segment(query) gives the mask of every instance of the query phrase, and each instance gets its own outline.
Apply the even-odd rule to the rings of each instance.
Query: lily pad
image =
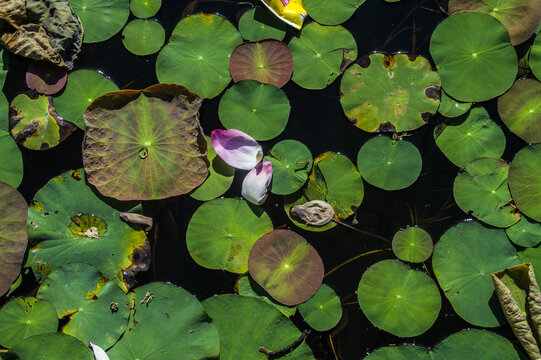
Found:
[[[349,19],[354,14],[358,7],[362,5],[366,0],[335,0],[331,2],[316,0],[303,0],[303,6],[311,17],[320,24],[329,25],[337,25],[342,23]]]
[[[472,104],[471,102],[461,102],[454,99],[449,96],[445,91],[441,90],[441,99],[440,104],[438,108],[438,112],[443,115],[450,118],[457,117],[467,112],[470,108]]]
[[[127,326],[130,309],[130,300],[123,290],[113,282],[106,278],[93,266],[82,263],[70,263],[53,270],[42,283],[36,296],[38,299],[45,300],[54,306],[59,318],[70,317],[62,329],[62,332],[75,337],[86,343],[91,342],[105,349],[112,346],[124,332]]]
[[[265,355],[259,352],[260,346],[275,352],[291,344],[301,336],[300,332],[289,319],[272,306],[259,299],[228,294],[210,297],[203,302],[203,306],[210,316],[216,323],[220,340],[220,360],[257,359],[265,359]],[[291,352],[287,360],[313,360],[314,357],[309,347],[303,342]]]
[[[398,346],[391,346],[379,348],[363,359],[366,360],[432,360],[429,350],[425,348],[420,346],[410,345],[402,345]]]
[[[323,26],[314,22],[303,27],[299,37],[294,37],[290,42],[288,46],[292,54],[294,67],[292,80],[300,86],[307,89],[323,89],[334,81],[342,72],[344,67],[357,59],[357,45],[351,33],[342,26]]]
[[[495,294],[490,274],[521,263],[517,256],[516,250],[510,242],[502,229],[487,228],[477,222],[461,222],[445,232],[435,246],[432,261],[434,272],[443,291],[458,315],[468,322],[476,326],[493,327],[505,324],[505,320]]]
[[[533,79],[522,79],[515,82],[511,89],[498,99],[498,112],[502,120],[511,131],[524,140],[530,143],[541,143],[541,83]]]
[[[58,320],[56,310],[49,302],[31,297],[14,298],[4,305],[0,310],[0,319],[2,326],[0,329],[0,343],[3,347],[10,348],[21,340],[34,335],[50,332],[56,332],[58,327]]]
[[[509,170],[508,181],[509,188],[511,192],[512,198],[519,210],[529,217],[539,222],[541,221],[541,168],[539,165],[539,160],[541,157],[541,144],[532,146],[528,146],[520,150],[515,156],[512,162]]]
[[[208,175],[209,164],[206,155],[206,144],[199,121],[199,110],[201,103],[199,97],[182,86],[171,84],[158,84],[142,90],[122,90],[100,96],[87,109],[84,115],[86,127],[86,134],[83,146],[83,161],[89,182],[97,188],[103,195],[122,200],[143,200],[160,199],[188,193],[202,183]]]
[[[154,282],[134,289],[134,309],[127,330],[124,335],[107,354],[112,359],[148,359],[177,360],[180,356],[185,359],[201,360],[214,358],[218,358],[219,346],[218,333],[215,325],[208,317],[201,303],[190,292],[171,284]]]
[[[6,355],[6,359],[31,360],[56,360],[60,359],[67,360],[94,360],[94,356],[89,347],[78,339],[69,335],[59,333],[52,332],[35,335],[27,338],[19,342],[12,347]]]
[[[433,248],[433,241],[429,234],[424,229],[414,226],[399,231],[393,236],[392,245],[393,253],[401,260],[414,263],[420,263],[429,259],[432,254]]]
[[[437,72],[433,71],[428,60],[420,56],[411,61],[407,54],[387,55],[378,52],[370,55],[370,65],[365,68],[355,64],[348,68],[345,72],[340,86],[342,94],[340,101],[345,114],[360,129],[371,132],[391,129],[400,132],[413,130],[425,124],[429,116],[437,112],[440,101],[439,92],[441,81]]]
[[[252,137],[256,140],[269,140],[277,136],[284,130],[289,118],[290,108],[289,100],[284,92],[273,85],[262,84],[253,80],[244,80],[230,87],[221,98],[218,111],[220,119],[226,129],[236,129],[244,132]]]
[[[123,43],[127,50],[136,55],[143,56],[153,54],[159,51],[165,42],[165,30],[157,21],[149,20],[136,19],[127,24],[122,33],[123,39]]]
[[[299,217],[298,217],[291,213],[292,208],[298,205],[303,205],[310,201],[303,192],[303,189],[296,192],[288,195],[284,197],[284,209],[287,215],[292,222],[298,227],[305,230],[317,232],[321,232],[326,231],[336,226],[338,223],[331,221],[324,225],[320,226],[309,225]],[[313,182],[311,186],[315,186]]]
[[[229,69],[230,56],[233,51],[242,41],[241,37],[237,30],[228,20],[221,16],[213,14],[195,14],[182,19],[175,27],[169,41],[159,54],[156,63],[156,72],[159,82],[181,84],[198,94],[202,98],[213,98],[222,92],[231,80]]]
[[[84,32],[83,43],[93,43],[107,40],[119,32],[123,28],[127,21],[129,16],[130,10],[129,0],[110,0],[105,3],[101,0],[69,0],[71,6],[83,24]]]
[[[512,86],[518,70],[518,61],[516,52],[511,44],[507,30],[496,18],[484,13],[466,12],[453,15],[442,21],[433,32],[430,43],[430,52],[440,75],[443,89],[452,97],[462,102],[479,102],[488,100],[502,94]]]
[[[245,40],[254,41],[270,38],[281,40],[285,37],[286,31],[286,24],[266,9],[259,7],[255,7],[245,12],[241,17],[238,24],[238,28],[241,35]]]
[[[0,261],[2,264],[0,272],[0,295],[5,294],[10,288],[11,284],[15,281],[19,274],[23,260],[28,241],[25,229],[27,206],[26,201],[20,193],[13,187],[5,183],[0,181],[0,201],[3,210],[0,219]]]
[[[282,42],[275,39],[264,39],[264,40],[252,42],[246,42],[238,46],[232,53],[229,67],[232,78],[236,82],[248,79],[256,80],[262,83],[275,85],[277,87],[281,88],[288,82],[292,75],[293,67],[292,55],[287,46]]]
[[[38,191],[28,211],[28,220],[27,227],[28,237],[32,245],[29,256],[34,272],[38,276],[48,268],[53,270],[69,262],[85,262],[98,268],[105,276],[126,291],[133,285],[135,273],[148,268],[150,248],[143,227],[123,222],[120,217],[121,212],[135,212],[140,209],[129,209],[133,204],[120,204],[105,200],[86,184],[84,171],[76,170],[66,172],[54,178]]]
[[[101,95],[110,92],[117,91],[118,89],[114,82],[99,72],[90,70],[79,70],[69,73],[66,87],[60,96],[54,98],[55,109],[62,118],[75,124],[81,129],[85,129],[83,113],[92,102]]]
[[[240,277],[237,281],[236,286],[239,295],[247,297],[252,297],[257,298],[271,305],[277,309],[283,314],[288,317],[292,316],[296,313],[297,307],[295,306],[286,306],[281,304],[276,301],[259,285],[248,275],[246,274]]]
[[[141,18],[148,18],[156,15],[162,4],[162,0],[130,0],[130,10],[136,17]]]
[[[9,103],[3,94],[0,94],[0,153],[4,155],[0,164],[0,181],[4,182],[14,187],[18,187],[22,181],[23,175],[23,166],[22,155],[15,141],[11,135],[9,129],[8,115],[9,109]]]
[[[531,220],[525,216],[521,216],[520,221],[510,227],[506,228],[506,233],[510,240],[517,245],[524,247],[532,247],[538,245],[541,241],[541,224],[537,222]]]
[[[435,127],[434,133],[434,137],[436,144],[448,159],[457,166],[462,168],[474,160],[480,158],[500,158],[503,154],[506,144],[506,138],[501,128],[494,122],[490,118],[488,113],[482,106],[474,107],[467,113]]]
[[[537,79],[541,79],[541,37],[538,32],[536,36],[531,48],[528,59],[528,63],[531,70],[533,74]],[[541,23],[540,26],[541,28]]]
[[[326,331],[331,329],[337,325],[342,317],[342,306],[339,298],[336,294],[333,289],[323,283],[316,293],[308,300],[298,306],[300,314],[310,327],[317,331]]]
[[[273,175],[270,191],[275,194],[282,195],[290,194],[300,189],[308,178],[308,173],[312,167],[312,155],[309,149],[301,142],[294,140],[282,140],[272,147],[269,154],[263,160],[272,162]]]
[[[245,273],[248,269],[248,256],[253,245],[261,236],[273,230],[272,222],[266,213],[258,207],[252,206],[245,200],[221,198],[204,203],[196,210],[189,223],[186,235],[186,244],[192,258],[201,266],[212,269],[222,269],[236,273]]]
[[[430,328],[438,316],[441,306],[441,297],[437,286],[429,276],[422,272],[413,270],[406,265],[396,260],[384,260],[373,265],[365,271],[359,283],[357,291],[357,296],[361,309],[367,318],[377,327],[394,335],[404,337],[411,337],[420,335]]]
[[[520,220],[520,215],[516,210],[512,203],[511,195],[508,188],[508,180],[509,164],[504,161],[496,159],[482,158],[469,163],[455,179],[453,189],[454,199],[461,210],[492,226],[504,228],[511,226]]]
[[[360,148],[357,158],[357,163],[361,176],[369,183],[374,186],[387,190],[398,190],[406,188],[413,184],[417,179],[421,171],[422,165],[422,158],[417,148],[412,144],[404,140],[394,140],[385,136],[379,136],[369,140]]]
[[[58,92],[65,86],[67,79],[67,71],[59,67],[53,65],[47,62],[40,62],[34,61],[29,66],[26,75],[26,83],[29,88],[36,91],[41,94],[50,95],[56,94]]]
[[[29,149],[36,150],[46,150],[56,146],[67,138],[76,128],[74,125],[60,118],[53,107],[51,99],[46,96],[39,95],[37,98],[33,99],[24,94],[20,94],[13,99],[10,105],[9,113],[11,134],[15,139],[17,143]]]
[[[307,300],[314,295],[319,288],[323,279],[324,272],[323,263],[317,252],[303,237],[292,231],[280,229],[268,233],[261,237],[253,246],[249,254],[248,267],[251,277],[276,300],[285,305],[291,306],[299,304]]]

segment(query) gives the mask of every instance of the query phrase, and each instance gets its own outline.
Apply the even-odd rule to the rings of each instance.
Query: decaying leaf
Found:
[[[144,225],[145,227],[145,231],[150,231],[153,225],[153,219],[150,217],[145,216],[140,214],[132,213],[120,213],[119,215],[121,219],[125,222],[135,224]]]
[[[307,224],[314,226],[322,226],[330,222],[333,218],[335,214],[333,209],[330,204],[324,201],[318,200],[314,200],[305,203],[301,205],[297,205],[291,208],[290,211],[291,215],[299,218]]]

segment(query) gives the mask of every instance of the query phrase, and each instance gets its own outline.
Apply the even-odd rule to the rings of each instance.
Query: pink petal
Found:
[[[259,205],[263,204],[267,197],[267,189],[271,182],[273,173],[272,166],[272,162],[268,161],[264,161],[264,162],[257,164],[246,176],[243,181],[241,193],[246,200],[254,204]]]
[[[244,170],[250,170],[260,162],[263,157],[262,148],[253,138],[241,131],[235,129],[225,130],[218,129],[211,132],[211,139],[212,145],[219,157],[232,167]]]

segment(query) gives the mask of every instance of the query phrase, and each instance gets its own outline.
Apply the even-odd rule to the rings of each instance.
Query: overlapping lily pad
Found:
[[[520,211],[529,217],[537,221],[541,221],[541,166],[539,166],[539,160],[541,157],[541,144],[532,146],[528,146],[520,150],[515,156],[512,162],[509,170],[508,181],[509,187],[513,200]]]
[[[468,102],[461,102],[454,99],[449,96],[445,91],[441,90],[441,97],[440,104],[438,108],[438,112],[445,116],[450,118],[457,117],[462,115],[470,109],[472,103]]]
[[[130,10],[136,17],[141,18],[148,18],[156,15],[162,4],[162,0],[130,0]]]
[[[242,41],[241,36],[233,25],[223,17],[215,14],[197,14],[182,19],[176,26],[169,41],[159,54],[156,63],[156,72],[158,80],[162,83],[171,83],[180,84],[195,92],[202,98],[212,98],[221,93],[231,80],[229,69],[229,62],[231,53]]]
[[[525,247],[532,247],[538,245],[541,241],[541,224],[530,219],[522,214],[520,221],[510,227],[506,228],[506,233],[510,240],[514,243],[520,246]]]
[[[0,153],[3,154],[3,158],[0,162],[0,181],[4,182],[14,187],[18,187],[22,180],[23,174],[23,168],[22,155],[15,141],[11,135],[9,129],[8,112],[9,114],[9,103],[3,94],[0,94]]]
[[[541,37],[538,32],[532,45],[529,53],[528,60],[528,64],[532,72],[536,78],[541,80]]]
[[[206,155],[206,144],[199,121],[199,110],[201,103],[199,97],[182,86],[171,84],[158,84],[142,90],[122,90],[100,96],[89,106],[84,115],[86,127],[86,134],[83,146],[83,161],[89,182],[95,186],[103,195],[122,200],[142,200],[159,199],[188,193],[202,183],[208,175],[209,164]]]
[[[67,71],[59,67],[53,65],[47,62],[42,62],[34,61],[29,66],[26,75],[26,82],[29,88],[34,90],[41,94],[50,95],[56,94],[58,92],[65,86],[67,79]]]
[[[349,19],[353,15],[357,8],[363,4],[366,0],[335,0],[331,2],[316,0],[303,0],[303,6],[311,17],[320,24],[329,25],[337,25],[342,23]]]
[[[312,167],[312,155],[310,151],[305,145],[298,141],[294,140],[283,140],[272,147],[269,154],[264,159],[264,161],[272,161],[273,176],[270,189],[273,194],[284,195],[290,194],[301,188],[308,178],[308,173]]]
[[[432,358],[429,350],[423,347],[414,345],[402,345],[398,346],[392,346],[382,347],[377,349],[366,357],[365,356],[364,360],[431,360]]]
[[[276,301],[289,306],[296,305],[305,301],[314,295],[321,285],[324,273],[323,262],[315,249],[302,237],[293,231],[278,229],[264,235],[252,246],[248,261],[248,267],[251,277],[271,295]]]
[[[293,57],[293,61],[294,67],[292,80],[300,86],[309,89],[322,89],[333,82],[342,72],[345,67],[357,58],[357,45],[352,35],[343,26],[323,26],[314,22],[303,27],[299,37],[293,38],[288,45]]]
[[[9,359],[28,360],[33,360],[37,359],[44,360],[56,360],[60,359],[67,360],[94,360],[94,355],[88,346],[76,338],[62,333],[49,332],[49,333],[40,334],[29,337],[15,344],[5,356]]]
[[[348,68],[344,74],[341,84],[342,96],[340,100],[343,109],[346,115],[356,126],[365,131],[372,132],[391,129],[400,132],[413,130],[425,124],[429,116],[436,113],[440,102],[439,97],[439,92],[441,81],[437,72],[433,71],[428,60],[420,56],[416,57],[412,62],[406,54],[386,55],[379,53],[370,54],[370,65],[365,68],[355,64]]]
[[[420,335],[430,328],[438,316],[441,306],[441,297],[437,286],[431,278],[424,273],[410,269],[407,265],[395,260],[384,260],[373,265],[364,272],[357,290],[357,296],[361,309],[368,319],[377,327],[398,336],[409,337]]]
[[[433,241],[429,234],[424,229],[414,226],[399,231],[393,236],[392,245],[393,253],[401,260],[416,263],[420,263],[429,259],[432,254],[433,248]]]
[[[74,11],[80,19],[83,25],[84,33],[83,42],[88,43],[93,43],[107,40],[119,32],[123,28],[127,21],[130,13],[129,4],[129,0],[111,0],[105,3],[101,0],[69,0]]]
[[[265,8],[255,7],[245,12],[241,17],[238,24],[238,28],[241,35],[245,40],[254,41],[270,38],[281,40],[285,37],[286,29],[286,24]]]
[[[252,297],[260,299],[273,306],[286,316],[289,317],[293,316],[296,312],[298,306],[289,306],[283,305],[274,300],[270,295],[247,274],[240,277],[237,281],[236,286],[237,291],[239,295],[247,297]]]
[[[298,306],[300,314],[310,327],[317,331],[326,331],[331,329],[337,325],[342,317],[342,306],[339,298],[336,294],[333,289],[323,283],[316,293],[308,300]]]
[[[159,51],[165,42],[165,30],[157,21],[149,20],[136,19],[127,24],[122,33],[124,46],[133,54],[143,56],[153,54]]]

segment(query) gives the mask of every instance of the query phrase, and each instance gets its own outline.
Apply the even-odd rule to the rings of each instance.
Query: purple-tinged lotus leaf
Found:
[[[211,132],[211,139],[212,145],[219,157],[232,167],[243,170],[250,170],[256,166],[261,160],[263,157],[262,148],[253,138],[241,131],[234,129],[225,130],[217,129]]]
[[[259,205],[263,204],[267,197],[267,189],[271,182],[273,173],[272,162],[268,161],[263,161],[265,162],[258,163],[245,177],[243,181],[241,193],[246,200],[254,204]]]

